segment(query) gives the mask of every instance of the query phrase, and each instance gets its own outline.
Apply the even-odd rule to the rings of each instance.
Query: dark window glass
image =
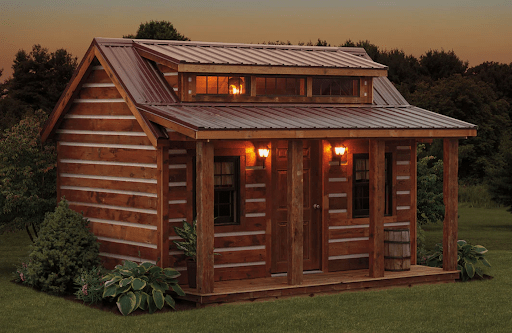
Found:
[[[256,77],[256,83],[257,87],[256,92],[257,95],[282,96],[290,96],[305,95],[305,78],[285,77]]]
[[[365,217],[369,216],[369,179],[370,181],[369,172],[369,158],[368,154],[354,154],[353,159],[353,217]],[[391,186],[392,170],[392,155],[386,152],[385,159],[385,215],[392,215],[392,196],[391,198],[392,190]]]
[[[239,161],[239,157],[215,157],[214,164],[214,210],[215,224],[239,224],[239,170],[240,166]]]
[[[313,96],[359,96],[359,78],[338,77],[336,78],[313,78],[312,91]]]

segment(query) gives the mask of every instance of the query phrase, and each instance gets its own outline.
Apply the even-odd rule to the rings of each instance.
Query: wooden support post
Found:
[[[303,281],[303,140],[291,140],[288,142],[287,163],[287,200],[288,222],[288,270],[287,274],[288,280],[288,284],[293,285],[300,285]]]
[[[197,285],[199,293],[211,293],[214,289],[214,190],[214,147],[212,142],[197,141],[196,146],[196,200],[197,222]]]
[[[416,140],[411,140],[411,157],[410,161],[411,189],[410,196],[411,194],[410,211],[410,233],[411,255],[411,264],[416,266],[417,262],[417,148],[417,144]]]
[[[384,218],[385,196],[385,141],[377,139],[370,139],[369,142],[369,228],[369,275],[374,278],[384,276]]]
[[[158,265],[163,268],[168,267],[169,265],[169,183],[169,140],[158,140],[157,145],[157,206],[157,232],[158,238],[157,242],[158,256]]]
[[[445,209],[445,215],[443,227],[443,269],[446,271],[452,271],[457,269],[457,248],[458,226],[458,139],[454,138],[444,139],[443,154],[443,163],[444,167],[443,174],[443,190]]]

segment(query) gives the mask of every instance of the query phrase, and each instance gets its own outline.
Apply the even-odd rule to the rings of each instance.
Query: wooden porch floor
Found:
[[[286,276],[253,279],[215,282],[213,293],[205,294],[198,293],[196,289],[182,287],[187,296],[179,298],[194,302],[199,305],[205,305],[215,303],[223,303],[274,299],[299,295],[307,295],[311,296],[321,294],[340,293],[338,292],[375,288],[385,288],[397,286],[410,286],[420,284],[429,284],[453,282],[459,277],[458,271],[444,271],[438,268],[416,265],[412,265],[410,271],[396,272],[385,272],[384,278],[370,278],[368,269],[323,273],[305,274],[303,284],[294,286],[288,285]]]

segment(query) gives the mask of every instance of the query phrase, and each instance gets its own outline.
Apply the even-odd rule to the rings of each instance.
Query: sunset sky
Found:
[[[40,44],[52,51],[62,47],[81,59],[94,37],[121,37],[126,34],[135,33],[140,23],[152,20],[166,20],[172,22],[179,32],[196,41],[208,41],[254,43],[279,40],[297,42],[315,41],[320,38],[335,46],[347,40],[368,40],[384,49],[401,48],[407,53],[418,57],[430,49],[454,50],[459,57],[474,66],[486,61],[512,63],[512,0],[432,0],[426,1],[410,0],[382,1],[324,0],[308,1],[264,0],[248,1],[222,0],[208,1],[186,0],[14,0],[0,0],[0,67],[5,70],[0,82],[12,74],[11,66],[15,53],[21,49],[29,51],[34,44]]]

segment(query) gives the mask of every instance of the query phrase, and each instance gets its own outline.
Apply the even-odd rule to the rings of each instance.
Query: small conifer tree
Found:
[[[45,219],[41,225],[40,233],[33,246],[29,256],[30,260],[27,269],[27,274],[31,276],[32,286],[52,294],[63,294],[73,292],[73,280],[84,270],[89,270],[99,265],[99,245],[96,241],[96,237],[87,229],[88,221],[82,215],[70,209],[67,201],[63,198],[53,213],[47,213]]]

